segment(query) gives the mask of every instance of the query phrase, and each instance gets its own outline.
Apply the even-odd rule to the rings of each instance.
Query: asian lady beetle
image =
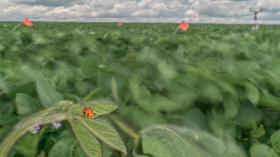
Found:
[[[83,115],[87,118],[92,118],[96,113],[93,109],[89,108],[84,108],[83,111]]]

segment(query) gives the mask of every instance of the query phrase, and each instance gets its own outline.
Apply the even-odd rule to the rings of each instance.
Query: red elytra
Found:
[[[122,23],[120,22],[117,24],[120,26],[122,26]]]
[[[30,19],[26,18],[21,22],[23,23],[27,26],[31,27],[32,26],[33,26],[32,22],[28,20]]]
[[[83,108],[82,112],[85,117],[88,118],[92,118],[96,113],[93,109],[89,108]]]
[[[182,21],[179,26],[183,31],[186,31],[188,29],[189,25],[190,24],[183,22],[185,21]]]

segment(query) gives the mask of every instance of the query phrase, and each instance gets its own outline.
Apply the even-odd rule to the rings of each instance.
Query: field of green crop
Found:
[[[251,25],[192,24],[186,32],[180,30],[173,34],[179,24],[164,24],[124,23],[121,27],[114,23],[64,23],[34,22],[32,27],[22,25],[11,31],[18,23],[14,22],[0,22],[0,157],[81,157],[197,157],[280,157],[280,25],[260,25],[259,31],[251,31]],[[91,118],[84,117],[82,108],[91,108],[97,113]]]

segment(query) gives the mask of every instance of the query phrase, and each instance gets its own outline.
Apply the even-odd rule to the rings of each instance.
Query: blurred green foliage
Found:
[[[20,26],[13,32],[9,32],[19,23],[13,22],[0,22],[0,140],[2,140],[16,122],[31,113],[52,106],[56,101],[67,100],[78,102],[105,98],[114,100],[119,105],[119,109],[114,112],[131,127],[138,131],[155,124],[166,124],[203,130],[227,142],[234,140],[246,154],[255,157],[274,157],[280,153],[279,143],[280,81],[280,45],[280,28],[276,25],[260,25],[259,31],[251,31],[250,25],[194,24],[190,24],[189,29],[185,32],[178,30],[174,36],[173,32],[179,24],[159,24],[125,23],[121,27],[114,23],[63,23],[35,22],[33,27]],[[35,156],[39,157],[54,156],[60,150],[67,156],[84,156],[81,149],[71,134],[67,132],[71,128],[65,121],[59,130],[45,130],[39,135],[25,135],[10,152],[9,156]],[[144,137],[142,153],[158,156],[153,150],[158,147],[148,147],[152,140]],[[118,156],[119,154],[102,145],[103,157]],[[131,145],[127,136],[123,135],[126,146]],[[165,130],[164,135],[176,136]],[[188,145],[184,142],[182,146]],[[34,141],[28,145],[29,141]]]

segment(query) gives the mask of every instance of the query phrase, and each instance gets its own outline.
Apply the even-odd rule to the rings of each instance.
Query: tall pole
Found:
[[[261,13],[264,8],[260,8],[259,10],[255,11],[251,8],[250,7],[250,12],[254,12],[253,23],[253,27],[259,29],[256,27],[254,27],[255,23],[257,20],[257,15],[260,11]]]

